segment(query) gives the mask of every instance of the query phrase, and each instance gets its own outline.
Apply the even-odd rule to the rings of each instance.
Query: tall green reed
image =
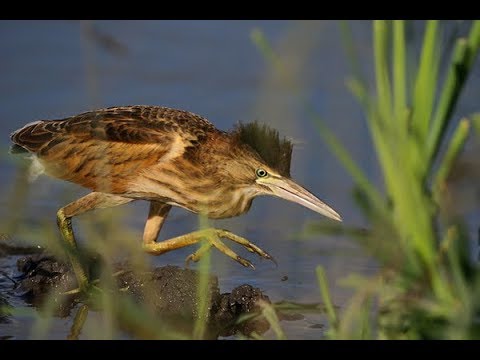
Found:
[[[363,108],[383,177],[385,188],[384,194],[373,186],[359,165],[355,163],[341,143],[316,115],[315,120],[322,138],[355,181],[358,203],[371,225],[370,233],[360,242],[374,254],[382,266],[380,282],[377,275],[367,281],[374,285],[369,294],[353,299],[331,333],[332,337],[348,338],[354,336],[361,312],[369,308],[375,315],[368,323],[370,330],[367,337],[394,338],[449,338],[455,329],[455,337],[475,337],[478,332],[475,314],[480,310],[478,301],[474,300],[479,281],[478,270],[472,278],[466,275],[466,268],[472,270],[474,265],[464,259],[468,237],[463,223],[454,219],[440,219],[440,201],[447,177],[469,134],[470,122],[468,117],[456,122],[452,115],[480,47],[480,21],[473,21],[467,38],[457,38],[443,78],[439,62],[442,45],[440,39],[442,24],[434,20],[426,22],[422,47],[416,68],[407,66],[414,53],[405,41],[405,21],[373,21],[373,32],[375,83],[375,93],[371,96],[367,83],[357,74],[348,80],[348,86]],[[354,306],[358,308],[357,320],[346,326],[347,315]],[[463,319],[462,327],[458,327],[458,319]],[[413,84],[407,83],[413,73]],[[349,36],[348,25],[343,30]],[[377,301],[373,309],[372,298]],[[451,134],[446,130],[453,127]]]
[[[347,86],[363,109],[383,178],[384,189],[377,188],[335,135],[326,125],[307,100],[303,99],[296,89],[291,89],[303,102],[325,143],[354,180],[354,199],[370,225],[367,231],[329,223],[316,224],[311,228],[332,234],[341,233],[353,238],[375,257],[382,267],[379,273],[371,277],[354,274],[343,282],[357,289],[349,303],[341,312],[334,310],[323,268],[317,268],[317,275],[322,295],[326,304],[330,327],[327,336],[333,338],[463,338],[479,337],[478,315],[480,308],[478,298],[480,279],[477,269],[468,256],[468,234],[462,219],[445,217],[441,207],[448,176],[469,135],[470,118],[456,119],[452,116],[480,47],[480,21],[472,21],[468,37],[454,39],[453,49],[447,48],[441,40],[443,32],[447,31],[446,24],[433,20],[425,22],[422,45],[418,58],[412,45],[407,42],[406,27],[415,32],[417,24],[409,24],[404,21],[373,21],[372,26],[374,61],[374,92],[370,90],[357,57],[354,38],[348,22],[341,22],[342,36],[353,75],[347,81]],[[280,60],[261,32],[255,29],[251,38],[272,66],[279,67]],[[442,66],[440,54],[449,54],[450,58],[447,66]]]

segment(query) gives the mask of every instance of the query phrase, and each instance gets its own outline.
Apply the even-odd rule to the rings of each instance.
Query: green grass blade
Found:
[[[277,55],[271,46],[269,42],[262,31],[258,28],[254,28],[250,34],[251,39],[254,44],[260,51],[262,55],[266,58],[268,62],[276,66],[280,63]]]
[[[406,111],[407,105],[407,86],[406,82],[407,78],[406,65],[406,55],[405,32],[405,22],[401,20],[397,20],[393,22],[393,76],[394,80],[393,84],[394,96],[394,110],[397,117],[401,117],[403,119],[397,119],[397,121],[407,118],[401,115]],[[401,127],[406,129],[407,123],[405,122]]]
[[[438,21],[431,20],[427,22],[418,72],[416,77],[413,100],[413,115],[412,126],[417,137],[421,144],[425,144],[429,128],[429,123],[433,110],[436,91],[439,61],[438,40]]]
[[[365,84],[365,78],[361,71],[360,64],[357,54],[358,53],[355,48],[355,44],[353,36],[352,30],[348,21],[344,20],[340,22],[341,38],[343,47],[353,75],[354,79],[362,84]]]
[[[391,90],[389,77],[388,56],[388,40],[389,30],[387,21],[378,20],[374,22],[373,30],[374,46],[374,54],[376,78],[376,87],[377,95],[380,117],[377,118],[381,121],[385,121],[391,117],[392,102],[391,97]]]
[[[476,136],[480,136],[480,113],[475,113],[471,115],[470,116],[472,120],[472,124],[475,130],[475,134]]]
[[[361,81],[353,77],[351,77],[346,79],[346,86],[354,96],[362,107],[365,113],[370,113],[373,100],[369,94],[365,85]]]
[[[369,318],[371,313],[372,297],[380,292],[382,284],[382,276],[376,276],[370,279],[362,279],[355,275],[357,279],[356,284],[357,290],[348,303],[342,311],[342,316],[338,325],[336,336],[337,339],[361,339],[370,338],[372,331],[368,331],[366,327],[374,327]]]
[[[316,272],[318,284],[320,289],[323,300],[325,304],[326,311],[332,328],[336,327],[338,319],[337,315],[332,302],[329,290],[328,282],[324,268],[320,265],[316,267]]]
[[[199,263],[199,274],[197,288],[197,296],[198,302],[197,317],[195,321],[193,332],[193,339],[199,340],[204,338],[207,328],[207,323],[210,299],[210,293],[209,289],[211,260],[210,249],[204,251]],[[199,229],[202,230],[209,227],[207,217],[202,214],[199,217]],[[200,248],[209,248],[210,246],[206,238],[200,242]]]
[[[384,205],[381,194],[378,192],[352,158],[345,148],[330,129],[323,122],[318,115],[311,113],[311,117],[316,125],[323,140],[348,172],[349,172],[353,179],[362,190],[369,198],[376,209],[377,209],[380,214],[384,208]]]
[[[280,325],[280,321],[273,306],[271,304],[261,301],[260,305],[262,309],[262,314],[266,320],[267,320],[276,336],[278,340],[286,340],[287,338],[283,330]]]
[[[465,39],[458,39],[454,50],[452,62],[449,68],[444,86],[435,115],[433,119],[431,131],[428,140],[427,147],[429,158],[428,160],[433,160],[437,154],[444,134],[447,127],[449,118],[454,108],[457,99],[460,93],[466,74],[464,66],[464,63],[468,49],[467,42]]]
[[[446,152],[434,179],[433,186],[435,196],[438,198],[440,192],[442,187],[443,186],[455,160],[457,158],[465,143],[469,134],[470,126],[470,122],[465,118],[460,121],[452,137]]]
[[[82,305],[77,311],[72,324],[69,335],[67,337],[68,340],[78,340],[84,325],[87,319],[88,315],[89,309],[88,305]]]
[[[472,27],[469,35],[467,39],[467,40],[469,51],[466,58],[466,64],[468,69],[470,69],[473,65],[475,61],[478,51],[480,47],[480,20],[476,20],[472,25]]]
[[[446,129],[448,125],[448,121],[455,107],[456,103],[480,48],[480,19],[473,23],[468,39],[458,39],[453,53],[452,58],[437,108],[434,116],[430,133],[428,139],[428,154],[431,167],[434,160],[437,155]]]

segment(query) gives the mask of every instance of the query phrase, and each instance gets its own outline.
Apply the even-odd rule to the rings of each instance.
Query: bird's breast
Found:
[[[236,198],[233,195],[229,200],[227,196],[223,201],[216,201],[209,205],[209,209],[207,213],[207,217],[215,219],[228,218],[238,216],[245,213],[250,209],[253,198],[245,195],[241,195]]]
[[[249,210],[253,199],[252,194],[241,188],[235,188],[230,185],[226,184],[210,182],[208,179],[198,178],[188,178],[175,171],[164,171],[160,172],[147,172],[130,186],[129,196],[135,198],[161,201],[172,205],[181,207],[195,213],[204,214],[210,218],[215,219],[234,217],[242,214]]]

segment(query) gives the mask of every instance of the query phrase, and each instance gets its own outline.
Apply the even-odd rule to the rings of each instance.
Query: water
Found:
[[[335,21],[110,21],[80,22],[76,21],[0,21],[0,75],[0,145],[5,155],[9,142],[8,134],[29,121],[60,118],[98,107],[138,104],[162,105],[188,110],[203,115],[221,129],[230,129],[236,121],[258,119],[275,127],[295,141],[291,172],[293,177],[337,210],[349,225],[363,225],[363,221],[351,198],[352,181],[322,143],[314,125],[306,114],[303,98],[307,98],[375,183],[382,184],[361,110],[343,84],[349,71],[341,45],[340,28]],[[320,302],[320,297],[314,270],[319,263],[325,266],[336,305],[343,306],[351,292],[335,282],[350,272],[369,274],[375,271],[376,264],[353,243],[342,237],[315,236],[306,241],[295,236],[308,221],[320,219],[319,215],[297,205],[273,198],[262,197],[255,200],[249,213],[240,217],[216,222],[216,224],[248,238],[269,252],[277,259],[279,266],[250,257],[258,268],[254,271],[245,269],[221,255],[213,253],[213,271],[219,276],[221,290],[226,291],[244,282],[262,288],[274,301]],[[70,202],[86,193],[77,186],[42,177],[35,184],[23,221],[50,219],[54,224],[56,211],[62,204],[57,195],[66,193]],[[249,37],[254,28],[261,29],[288,64],[288,74],[282,77],[273,65],[267,63]],[[323,332],[315,324],[326,322],[324,315],[307,315],[304,320],[283,323],[288,338],[320,338]],[[163,239],[196,229],[198,222],[196,216],[175,208],[160,235]],[[0,156],[0,177],[2,193],[0,216],[9,216],[6,199],[18,166],[10,156]],[[373,71],[366,65],[371,63],[370,22],[358,21],[353,24],[360,56],[368,75]],[[138,202],[129,206],[133,215],[130,225],[140,236],[148,207],[146,203]],[[183,249],[155,259],[157,265],[168,263],[181,265],[192,249]],[[28,323],[15,319],[26,327],[1,325],[0,332],[19,338],[29,337]],[[70,320],[59,320],[54,323],[53,337],[61,337],[67,333]],[[464,108],[471,106],[474,92],[469,90]],[[0,258],[0,262],[14,261]],[[280,281],[287,274],[288,281]]]

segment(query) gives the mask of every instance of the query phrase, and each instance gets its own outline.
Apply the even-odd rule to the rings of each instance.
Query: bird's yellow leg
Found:
[[[65,214],[64,207],[57,212],[57,223],[61,233],[64,241],[66,242],[68,247],[67,252],[68,256],[76,277],[79,288],[81,291],[86,290],[88,283],[88,277],[78,259],[78,250],[75,238],[73,233],[71,217],[67,217]]]
[[[143,243],[146,244],[155,242],[166,218],[172,206],[165,203],[160,202],[156,201],[150,201],[150,207],[148,217],[145,226],[143,236]]]
[[[246,239],[230,232],[226,230],[211,228],[197,231],[160,242],[154,243],[143,243],[143,249],[147,252],[154,255],[160,255],[167,252],[197,243],[203,240],[207,241],[208,245],[200,248],[199,250],[187,257],[186,261],[198,261],[205,252],[213,246],[223,253],[244,266],[254,268],[252,263],[238,255],[223,243],[220,239],[225,238],[235,242],[243,246],[250,252],[255,253],[264,258],[274,261],[273,257],[263,250]]]
[[[93,192],[73,202],[58,210],[57,215],[57,223],[63,238],[67,246],[67,253],[78,283],[78,289],[67,292],[68,293],[72,293],[85,291],[89,286],[87,273],[79,260],[78,250],[72,226],[72,219],[73,217],[94,209],[107,208],[127,203],[133,200],[131,199],[114,195],[97,192]]]

